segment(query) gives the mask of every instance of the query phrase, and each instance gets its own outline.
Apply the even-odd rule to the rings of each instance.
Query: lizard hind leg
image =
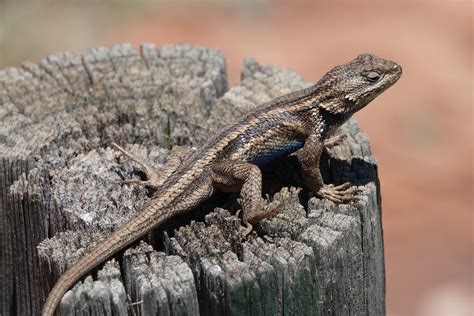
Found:
[[[135,184],[144,186],[156,189],[162,185],[168,178],[181,164],[185,157],[191,154],[194,150],[190,148],[181,149],[171,154],[165,164],[160,170],[159,174],[152,166],[141,157],[138,157],[132,154],[117,144],[115,143],[111,143],[111,147],[121,152],[124,156],[140,165],[145,173],[148,180],[131,179],[122,181],[121,183],[126,185],[131,184]]]
[[[262,177],[260,169],[255,165],[244,161],[228,160],[217,163],[213,166],[213,181],[216,186],[221,189],[240,187],[240,194],[241,198],[243,223],[245,227],[242,232],[243,237],[247,235],[252,231],[252,225],[276,213],[283,207],[282,203],[275,207],[267,207],[262,196]]]

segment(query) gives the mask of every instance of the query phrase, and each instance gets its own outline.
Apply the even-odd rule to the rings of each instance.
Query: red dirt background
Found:
[[[472,315],[473,283],[473,199],[472,20],[472,2],[459,0],[418,1],[216,1],[163,1],[158,6],[148,1],[104,1],[99,4],[66,4],[62,1],[38,1],[33,4],[2,1],[0,8],[0,67],[15,66],[25,60],[36,61],[50,53],[68,50],[81,52],[84,48],[130,41],[136,48],[143,42],[152,42],[159,46],[168,43],[187,43],[219,48],[226,57],[231,84],[238,83],[243,57],[252,56],[262,63],[293,69],[309,81],[316,81],[333,66],[344,62],[363,52],[370,52],[401,63],[404,73],[400,81],[356,116],[362,127],[369,136],[378,163],[382,188],[388,315]]]

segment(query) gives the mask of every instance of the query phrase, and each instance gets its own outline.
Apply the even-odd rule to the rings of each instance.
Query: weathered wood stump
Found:
[[[122,179],[143,176],[137,165],[122,158],[108,146],[113,140],[131,151],[148,159],[159,169],[174,145],[197,146],[218,129],[259,104],[285,93],[308,85],[296,73],[271,66],[262,66],[252,59],[245,60],[240,84],[228,90],[224,57],[218,50],[182,45],[157,48],[148,44],[142,46],[139,54],[128,44],[87,50],[81,57],[69,52],[51,55],[37,65],[26,61],[21,67],[0,70],[0,315],[37,315],[55,280],[77,259],[109,233],[140,210],[150,193],[142,187],[118,185]],[[351,119],[341,130],[348,135],[347,140],[322,157],[323,175],[330,184],[350,181],[362,188],[361,201],[347,205],[339,205],[316,198],[303,187],[292,156],[264,168],[264,189],[268,199],[285,201],[285,207],[279,214],[256,225],[253,233],[243,242],[239,236],[240,220],[234,215],[239,207],[237,194],[218,194],[196,210],[160,227],[94,271],[64,296],[59,310],[65,315],[222,315],[304,315],[327,314],[340,315],[385,314],[384,264],[379,183],[376,163],[371,153],[367,137]]]

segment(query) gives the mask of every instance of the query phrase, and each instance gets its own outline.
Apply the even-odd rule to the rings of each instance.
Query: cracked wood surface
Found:
[[[197,146],[218,129],[259,104],[307,85],[296,73],[271,66],[262,66],[252,59],[244,61],[241,83],[228,89],[224,58],[218,50],[182,45],[157,48],[150,44],[142,45],[139,52],[126,43],[108,48],[89,49],[79,56],[72,53],[51,55],[36,64],[26,62],[20,67],[0,70],[0,314],[38,315],[49,289],[66,268],[106,235],[136,213],[148,198],[148,191],[138,186],[123,187],[118,184],[121,179],[142,176],[137,166],[129,161],[119,161],[118,155],[108,147],[111,141],[127,144],[127,149],[146,158],[159,169],[175,145]],[[59,310],[64,314],[90,315],[169,315],[332,314],[385,314],[384,264],[379,183],[376,164],[366,136],[352,119],[341,128],[348,140],[323,155],[321,163],[323,176],[330,183],[352,182],[363,187],[360,202],[341,206],[313,197],[302,185],[292,156],[264,168],[264,191],[270,199],[284,201],[286,206],[279,214],[258,224],[248,239],[242,242],[238,235],[241,222],[234,215],[239,208],[236,194],[218,194],[191,214],[183,215],[157,229],[98,268],[64,296]]]

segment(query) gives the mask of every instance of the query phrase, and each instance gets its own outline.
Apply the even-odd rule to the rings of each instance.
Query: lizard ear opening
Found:
[[[346,100],[344,100],[344,91],[340,89],[340,83],[338,83],[337,72],[340,71],[342,66],[337,66],[324,76],[319,82],[319,87],[322,98],[320,98],[318,106],[328,112],[334,114],[339,114],[347,112],[347,104],[345,104]]]

